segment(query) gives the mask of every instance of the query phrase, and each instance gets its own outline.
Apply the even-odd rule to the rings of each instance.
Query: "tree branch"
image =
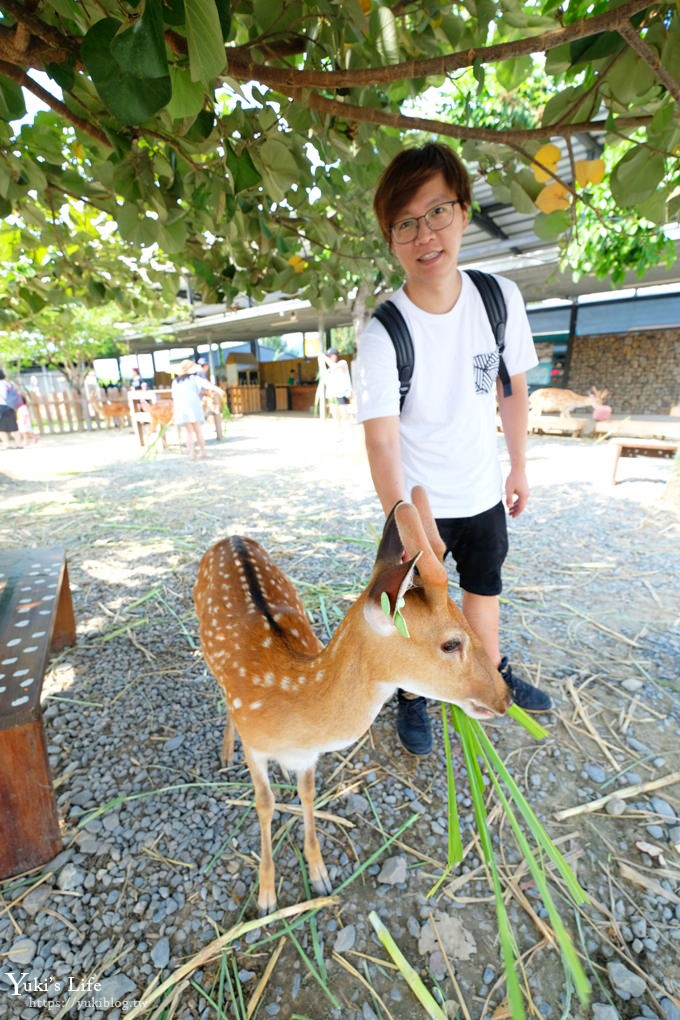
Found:
[[[457,52],[428,59],[403,62],[375,68],[356,68],[338,71],[300,70],[293,68],[272,67],[250,60],[248,47],[227,48],[228,75],[243,81],[254,80],[285,93],[292,88],[319,87],[334,89],[345,87],[360,87],[416,78],[447,75],[454,71],[470,67],[477,61],[487,64],[547,50],[603,31],[618,30],[629,18],[650,6],[649,0],[630,0],[613,10],[546,33],[504,43]]]
[[[36,82],[26,73],[20,70],[15,66],[0,60],[0,70],[6,77],[10,78],[29,91],[47,105],[56,113],[83,132],[90,135],[95,141],[109,149],[113,149],[113,145],[104,133],[88,121],[76,115],[62,102]]]
[[[24,5],[16,0],[2,0],[2,9],[13,17],[18,24],[22,26],[54,51],[50,59],[55,62],[62,62],[69,56],[79,58],[79,47],[71,39],[43,21]],[[19,48],[18,53],[23,52]]]
[[[630,23],[626,22],[617,28],[618,32],[628,44],[650,68],[658,79],[666,88],[676,101],[680,103],[680,85],[663,66],[655,50],[644,41]]]
[[[588,131],[601,132],[614,130],[605,120],[555,125],[525,129],[494,129],[479,127],[470,127],[424,118],[408,116],[379,109],[355,105],[339,100],[333,100],[313,92],[294,94],[292,98],[302,99],[309,108],[351,121],[374,123],[405,130],[416,130],[435,133],[458,139],[487,141],[511,145],[556,136],[567,137]],[[650,123],[650,116],[617,119],[616,128],[628,128],[632,130]]]

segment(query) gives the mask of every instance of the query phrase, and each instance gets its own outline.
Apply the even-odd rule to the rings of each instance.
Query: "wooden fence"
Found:
[[[106,403],[106,398],[86,396],[71,392],[61,392],[49,394],[25,394],[34,428],[42,435],[67,433],[110,428],[130,424],[129,417],[112,418],[103,413],[101,409]],[[109,398],[127,404],[127,395]]]
[[[119,394],[110,393],[108,397],[90,394],[86,396],[71,392],[62,392],[45,395],[25,393],[34,428],[42,435],[60,434],[125,427],[134,428],[128,413],[116,418],[104,412],[108,402],[128,404],[128,393],[124,390]],[[259,385],[231,387],[227,390],[228,404],[232,414],[237,415],[259,413],[263,410],[262,391]]]

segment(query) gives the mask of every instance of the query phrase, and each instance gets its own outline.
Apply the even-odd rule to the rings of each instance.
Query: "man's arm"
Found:
[[[399,422],[399,416],[390,416],[366,420],[364,424],[364,432],[367,453],[373,484],[386,516],[397,502],[406,498],[404,490],[404,479],[401,461]]]
[[[510,471],[505,484],[506,506],[511,517],[518,517],[526,506],[529,496],[529,488],[526,470],[526,446],[528,422],[528,391],[525,373],[511,376],[512,392],[511,397],[504,397],[501,381],[497,380],[497,389],[499,409],[506,444],[510,460]]]

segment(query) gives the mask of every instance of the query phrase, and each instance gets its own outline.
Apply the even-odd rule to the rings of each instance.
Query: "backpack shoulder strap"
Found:
[[[390,299],[376,307],[372,315],[385,327],[395,349],[399,379],[400,413],[410,387],[414,364],[414,355],[412,339],[405,319],[397,307]]]
[[[483,301],[495,339],[499,355],[499,375],[503,388],[503,392],[506,397],[512,395],[512,387],[508,371],[503,356],[505,344],[505,332],[507,320],[507,306],[500,285],[494,276],[478,270],[464,270],[477,289]]]

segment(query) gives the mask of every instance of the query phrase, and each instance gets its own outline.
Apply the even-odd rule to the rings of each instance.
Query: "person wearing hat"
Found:
[[[173,418],[176,425],[184,428],[189,455],[193,460],[196,455],[195,447],[197,442],[200,458],[206,456],[203,426],[205,419],[201,398],[204,392],[215,391],[222,401],[224,397],[223,392],[205,377],[198,364],[186,358],[180,363],[177,375],[172,384],[172,396],[174,407]]]

